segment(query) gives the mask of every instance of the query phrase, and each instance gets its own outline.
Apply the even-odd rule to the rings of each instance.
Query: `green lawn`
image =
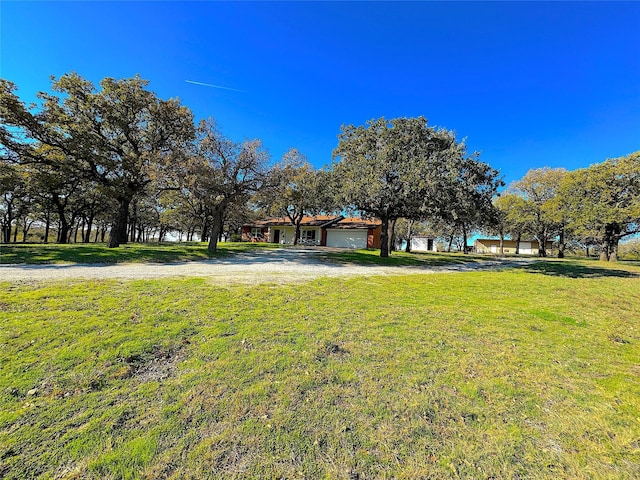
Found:
[[[379,258],[380,250],[344,250],[346,251],[336,252],[330,251],[322,254],[327,261],[332,262],[349,264],[399,266],[441,266],[468,263],[474,263],[497,259],[492,255],[474,255],[458,253],[437,253],[433,252],[423,253],[408,253],[400,251],[392,252],[389,258]]]
[[[634,479],[640,477],[640,272],[639,266],[549,261],[508,271],[319,280],[304,284],[215,287],[207,279],[0,284],[0,478],[176,478],[362,478],[589,478]]]
[[[167,242],[165,243],[136,243],[124,244],[117,248],[107,248],[105,244],[0,244],[0,264],[94,263],[155,262],[169,262],[203,260],[255,249],[276,248],[281,247],[275,244],[239,242],[224,242],[218,243],[218,251],[215,255],[207,252],[207,242],[197,242],[175,243]]]

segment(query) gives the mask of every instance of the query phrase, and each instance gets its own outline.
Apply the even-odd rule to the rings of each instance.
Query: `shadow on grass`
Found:
[[[182,243],[172,243],[124,244],[117,248],[107,248],[105,244],[74,244],[68,245],[46,244],[22,244],[0,245],[0,264],[46,264],[69,263],[92,264],[141,263],[159,263],[193,261],[199,261],[226,257],[238,253],[242,253],[266,248],[270,245],[246,243],[219,243],[217,253],[210,253],[207,249],[207,244],[198,242]]]
[[[553,276],[573,278],[594,278],[607,277],[630,278],[639,278],[640,274],[626,270],[593,266],[589,266],[566,262],[550,262],[540,261],[521,267],[525,271],[531,273],[535,273]]]
[[[379,255],[379,250],[357,250],[355,251],[333,252],[322,253],[320,256],[330,262],[342,264],[389,266],[425,267],[430,266],[442,266],[468,264],[488,260],[485,258],[480,258],[476,256],[467,255],[428,253],[416,253],[394,252],[387,258],[381,258]]]

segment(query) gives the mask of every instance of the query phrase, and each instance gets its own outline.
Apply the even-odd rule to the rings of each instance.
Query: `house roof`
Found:
[[[342,216],[328,215],[318,215],[314,216],[304,216],[301,223],[301,227],[319,227],[343,229],[362,229],[375,227],[381,225],[380,220],[372,220],[355,217],[350,217],[346,218]],[[272,217],[244,225],[246,227],[263,227],[286,226],[292,226],[288,218],[280,217]]]
[[[338,216],[316,215],[318,216],[304,216],[301,222],[301,226],[307,227],[312,226],[322,227],[340,220],[344,217]],[[268,219],[259,220],[253,223],[244,226],[259,227],[284,226],[292,226],[289,218],[279,217],[266,218]]]
[[[376,219],[365,219],[358,217],[347,217],[349,218],[344,218],[331,226],[330,228],[337,229],[366,229],[381,226],[381,221]]]
[[[483,239],[479,238],[474,241],[476,242],[474,242],[489,244],[487,243],[494,243],[494,242],[499,244],[500,240],[501,239]],[[520,243],[530,243],[533,245],[538,245],[538,240],[534,239],[522,239],[521,238]],[[515,244],[517,240],[511,239],[504,239],[504,243],[511,243]],[[552,244],[554,240],[547,240],[547,244]]]

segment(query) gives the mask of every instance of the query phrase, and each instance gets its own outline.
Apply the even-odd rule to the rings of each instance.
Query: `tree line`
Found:
[[[237,142],[224,136],[213,118],[196,122],[191,111],[175,99],[161,100],[139,76],[127,79],[104,78],[97,87],[74,72],[53,80],[51,91],[38,93],[40,105],[27,105],[18,97],[16,84],[0,79],[0,223],[2,243],[26,239],[33,224],[42,229],[41,241],[62,243],[101,241],[114,248],[131,241],[163,240],[170,232],[182,238],[208,241],[209,251],[216,252],[218,239],[238,232],[241,225],[266,214],[287,218],[295,230],[294,243],[298,240],[304,215],[353,212],[382,220],[381,257],[390,255],[400,226],[407,238],[423,229],[460,236],[466,252],[467,237],[480,230],[504,237],[534,236],[544,245],[543,239],[559,239],[561,254],[568,241],[600,246],[607,259],[616,259],[618,240],[638,230],[638,153],[571,173],[558,169],[533,170],[501,195],[497,192],[504,184],[497,171],[479,159],[478,153],[467,153],[464,141],[458,141],[454,132],[430,126],[426,118],[373,119],[362,126],[342,125],[331,164],[317,170],[299,150],[292,148],[274,163],[259,139]],[[626,191],[613,192],[624,184]]]
[[[567,246],[573,248],[598,249],[601,261],[617,261],[620,242],[624,239],[640,233],[640,150],[627,156],[607,160],[589,167],[570,171],[560,168],[545,168],[530,170],[521,180],[514,182],[506,192],[494,200],[496,216],[489,231],[504,240],[505,236],[518,240],[525,235],[539,240],[542,256],[546,256],[545,245],[548,240],[556,241],[559,257],[563,257]]]

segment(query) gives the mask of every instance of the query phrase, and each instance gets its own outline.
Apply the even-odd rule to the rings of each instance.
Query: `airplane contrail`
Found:
[[[222,86],[206,83],[195,81],[189,80],[185,80],[186,83],[188,83],[214,88],[227,90],[232,91],[240,92],[244,92],[245,91],[229,87]]]

